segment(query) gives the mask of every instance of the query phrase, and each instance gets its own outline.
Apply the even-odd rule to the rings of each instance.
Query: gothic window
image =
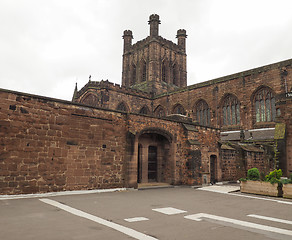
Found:
[[[126,104],[122,102],[117,106],[117,110],[127,112],[128,109],[126,105],[124,105]]]
[[[162,81],[166,82],[166,69],[165,62],[163,62],[162,65]]]
[[[146,81],[146,63],[147,62],[143,61],[142,66],[142,82]]]
[[[266,122],[275,121],[276,113],[275,102],[275,98],[271,90],[267,88],[262,88],[256,93],[255,98],[255,102],[254,104],[255,106],[256,122]]]
[[[136,67],[133,63],[131,71],[131,84],[129,85],[134,85],[136,82]]]
[[[205,126],[209,126],[210,124],[210,110],[208,105],[205,100],[200,100],[196,105],[196,110],[195,108],[196,114],[196,118],[199,124]]]
[[[144,108],[143,106],[139,112],[141,114],[146,114],[144,115],[149,114],[149,112],[150,112],[148,107],[146,106],[144,106]]]
[[[157,117],[165,117],[166,115],[164,110],[162,106],[159,105],[156,109],[155,108],[154,115]]]
[[[173,114],[178,114],[185,115],[185,111],[182,105],[181,104],[177,104],[174,108],[173,110]]]
[[[174,85],[178,86],[178,80],[177,71],[177,67],[175,63],[172,68],[172,72],[173,82]]]
[[[222,109],[223,125],[236,125],[240,124],[240,104],[238,100],[235,96],[231,95],[228,95],[224,100],[223,104]]]
[[[81,103],[92,106],[97,106],[98,101],[97,97],[93,94],[89,94],[83,99],[82,99]]]

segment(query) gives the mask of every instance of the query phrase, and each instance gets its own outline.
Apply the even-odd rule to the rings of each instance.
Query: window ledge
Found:
[[[254,127],[259,128],[261,128],[266,127],[264,128],[269,127],[275,127],[275,122],[256,122],[254,125]]]

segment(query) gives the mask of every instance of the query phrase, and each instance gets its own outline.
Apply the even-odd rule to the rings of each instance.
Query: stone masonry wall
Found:
[[[1,194],[13,194],[85,189],[120,187],[124,186],[124,172],[123,167],[126,132],[124,118],[120,113],[104,111],[77,105],[73,105],[68,102],[6,91],[0,91],[0,190]]]

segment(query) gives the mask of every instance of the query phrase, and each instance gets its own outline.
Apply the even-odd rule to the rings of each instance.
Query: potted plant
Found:
[[[240,191],[244,193],[249,193],[262,195],[273,196],[282,196],[282,189],[280,179],[282,175],[282,171],[280,170],[275,170],[271,172],[265,177],[265,181],[260,181],[260,174],[258,169],[257,168],[253,168],[248,170],[246,179],[240,179]]]

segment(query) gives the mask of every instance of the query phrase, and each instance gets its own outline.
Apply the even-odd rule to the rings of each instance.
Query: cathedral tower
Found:
[[[123,61],[122,84],[124,86],[140,90],[154,94],[159,94],[168,91],[187,86],[186,55],[186,30],[182,29],[177,31],[177,44],[163,38],[159,34],[159,24],[161,23],[157,14],[153,14],[149,17],[150,35],[146,38],[132,45],[133,36],[131,30],[125,30],[123,35],[124,43]]]

